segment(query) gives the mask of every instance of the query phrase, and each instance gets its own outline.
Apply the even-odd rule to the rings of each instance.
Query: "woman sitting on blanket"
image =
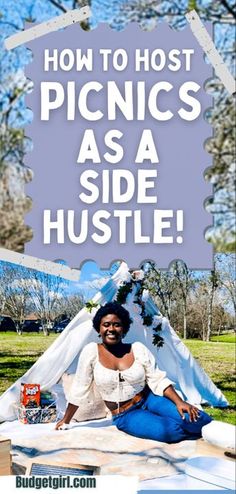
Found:
[[[175,390],[171,381],[166,377],[166,373],[157,368],[154,357],[145,345],[139,342],[131,344],[123,343],[122,339],[127,333],[132,322],[128,311],[118,303],[111,302],[100,308],[93,319],[93,326],[103,341],[99,344],[90,343],[85,346],[80,355],[76,374],[70,391],[69,402],[64,417],[56,424],[56,429],[60,429],[70,422],[81,401],[89,397],[91,386],[93,379],[106,405],[112,413],[113,421],[118,429],[134,436],[170,443],[174,443],[184,440],[201,438],[201,428],[213,420],[206,413],[182,400]]]

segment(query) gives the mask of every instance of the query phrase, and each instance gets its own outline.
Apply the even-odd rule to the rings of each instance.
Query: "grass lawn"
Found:
[[[228,400],[230,406],[226,409],[220,409],[207,407],[203,409],[210,414],[215,419],[224,421],[233,424],[236,422],[236,410],[235,365],[235,338],[232,342],[218,341],[204,342],[197,340],[187,340],[185,343],[193,355],[213,381],[220,389]],[[226,335],[223,335],[223,338],[228,341]],[[229,335],[229,340],[231,339],[232,335]]]
[[[47,337],[37,333],[26,333],[19,337],[15,332],[0,332],[0,394],[2,394],[6,389],[26,372],[55,339],[59,335],[52,334]]]
[[[217,336],[213,336],[211,339],[211,341],[215,342],[230,343],[236,343],[236,335],[235,333],[231,333],[229,334],[221,335]]]
[[[234,376],[235,364],[235,338],[232,334],[212,338],[215,340],[208,343],[197,340],[187,340],[185,343],[194,356],[212,379],[216,385],[220,388],[228,400],[230,405],[227,409],[206,408],[207,412],[216,419],[231,423],[235,423],[235,395],[236,397]],[[19,336],[15,333],[6,332],[8,333],[0,333],[0,394],[4,391],[27,370],[59,335],[52,334],[47,337],[40,334],[30,333]]]

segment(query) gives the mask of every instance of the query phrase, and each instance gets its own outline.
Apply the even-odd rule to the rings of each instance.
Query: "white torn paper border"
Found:
[[[8,250],[9,249],[0,248],[0,261],[4,261],[24,266],[28,268],[37,270],[51,275],[58,276],[71,281],[78,281],[80,277],[80,271],[76,269],[72,269],[64,264],[58,263],[52,261],[48,261],[27,255]]]
[[[15,34],[9,37],[5,41],[5,46],[8,51],[16,47],[40,37],[50,33],[66,27],[74,23],[80,22],[87,19],[91,16],[91,11],[88,5],[80,9],[70,10],[64,14],[55,17],[45,22],[39,24],[33,27]]]
[[[191,10],[185,16],[190,25],[191,30],[202,48],[207,56],[210,62],[214,69],[216,74],[224,85],[227,90],[231,95],[235,93],[236,89],[235,82],[234,78],[228,69],[222,58],[216,48],[213,41],[208,33],[201,20],[199,16],[195,10]]]

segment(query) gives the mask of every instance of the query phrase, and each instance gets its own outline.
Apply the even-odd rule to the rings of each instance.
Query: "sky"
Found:
[[[91,298],[101,286],[105,283],[108,276],[108,270],[101,270],[95,262],[91,261],[85,261],[81,268],[81,273],[80,278],[78,282],[73,284],[72,290],[77,289],[85,293],[87,298]]]
[[[107,280],[111,275],[118,267],[116,264],[112,265],[109,269],[103,270],[93,261],[85,261],[82,265],[79,280],[74,282],[65,280],[66,287],[66,291],[68,295],[73,295],[82,294],[86,300],[91,299],[100,288],[105,284]],[[0,280],[1,278],[2,270],[4,265],[10,266],[14,270],[15,264],[11,263],[7,263],[0,260]],[[30,276],[30,271],[25,267],[24,278]],[[66,265],[64,261],[62,263]]]

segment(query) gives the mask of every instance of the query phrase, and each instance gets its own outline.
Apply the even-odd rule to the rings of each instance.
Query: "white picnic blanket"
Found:
[[[9,438],[12,442],[13,462],[21,463],[25,468],[29,461],[50,458],[54,460],[67,462],[100,465],[102,475],[128,475],[138,475],[140,479],[139,488],[141,492],[147,490],[210,490],[233,489],[235,471],[233,462],[219,458],[210,458],[206,456],[195,458],[197,441],[184,441],[177,444],[167,445],[163,443],[133,437],[119,431],[114,427],[109,419],[101,419],[88,422],[74,423],[68,431],[55,431],[55,423],[25,425],[16,421],[0,424],[0,435]]]

